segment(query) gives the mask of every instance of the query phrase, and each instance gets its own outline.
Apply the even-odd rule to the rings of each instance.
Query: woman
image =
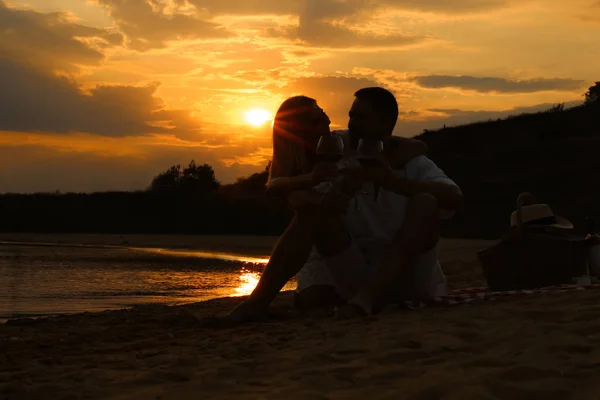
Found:
[[[304,96],[295,96],[283,101],[276,114],[273,125],[273,155],[267,185],[267,193],[271,195],[282,195],[286,196],[295,191],[309,189],[323,181],[336,176],[336,167],[328,163],[316,163],[316,150],[318,142],[321,136],[330,134],[330,120],[314,99]]]
[[[339,224],[343,224],[339,213],[331,213],[330,210],[342,210],[351,196],[352,189],[347,193],[331,192],[325,196],[310,190],[320,183],[338,176],[339,170],[331,163],[318,163],[316,149],[320,136],[330,134],[330,120],[314,99],[304,96],[295,96],[284,101],[277,111],[273,126],[273,156],[266,190],[269,195],[285,198],[296,213],[286,231],[281,235],[272,252],[271,256],[258,284],[247,300],[236,307],[225,319],[236,321],[246,321],[266,318],[269,305],[284,285],[301,269],[308,258],[314,244],[314,234],[322,231],[327,224],[322,223],[324,218]],[[335,293],[331,291],[321,291],[316,287],[314,293],[308,294],[316,304],[334,300]],[[421,141],[410,140],[415,145],[406,147],[416,156],[425,153],[426,147]],[[299,297],[297,305],[307,305]]]

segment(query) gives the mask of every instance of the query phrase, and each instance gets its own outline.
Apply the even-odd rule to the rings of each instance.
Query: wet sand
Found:
[[[209,316],[224,312],[239,302],[240,298],[227,298],[178,307],[145,306],[127,310],[82,314],[33,320],[15,320],[0,326],[0,399],[195,399],[199,398],[222,399],[461,399],[599,399],[600,384],[597,378],[600,361],[600,290],[550,293],[411,310],[391,307],[378,316],[365,319],[338,320],[328,315],[303,315],[291,309],[291,293],[282,293],[272,308],[273,316],[269,322],[229,327],[210,327],[202,324],[190,314]],[[482,241],[444,240],[441,259],[453,287],[479,286],[484,282],[475,253],[490,244]],[[267,238],[245,238],[244,248],[254,247],[258,254],[269,248]],[[204,244],[223,250],[227,245],[217,239],[187,238],[199,248]]]

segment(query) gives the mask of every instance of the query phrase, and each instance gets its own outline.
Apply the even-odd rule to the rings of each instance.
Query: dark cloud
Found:
[[[141,135],[153,133],[170,133],[188,138],[198,133],[198,125],[183,111],[172,111],[166,110],[162,101],[154,95],[157,88],[156,84],[143,87],[123,86],[97,86],[88,92],[84,92],[76,82],[64,77],[59,77],[31,66],[0,58],[0,130],[29,132],[42,131],[63,133],[74,132],[84,132],[114,137],[123,136]]]
[[[274,37],[283,37],[298,41],[305,45],[320,47],[340,48],[365,47],[373,48],[378,47],[394,47],[413,44],[424,40],[424,37],[406,35],[400,32],[386,35],[378,35],[371,32],[363,32],[352,28],[369,20],[374,9],[365,6],[366,2],[356,0],[350,1],[320,0],[305,0],[298,11],[299,22],[297,26],[267,29],[267,34]]]
[[[508,6],[512,3],[510,0],[426,0],[382,0],[377,3],[383,6],[387,6],[398,9],[415,10],[430,12],[435,12],[449,14],[458,14],[478,12],[483,12]]]
[[[183,8],[166,13],[167,0],[96,0],[107,8],[121,30],[126,36],[130,47],[139,50],[144,50],[165,46],[167,41],[186,38],[207,39],[222,38],[234,35],[214,22],[213,18],[222,15],[256,16],[261,15],[285,15],[298,16],[299,25],[286,27],[268,26],[261,31],[269,37],[284,38],[296,41],[309,46],[336,48],[355,47],[395,47],[418,43],[426,38],[411,36],[399,31],[385,35],[378,35],[371,32],[360,32],[356,27],[368,22],[373,14],[382,4],[375,1],[367,2],[363,0],[333,0],[267,1],[237,0],[232,1],[200,0],[179,1],[174,2]]]
[[[187,0],[188,3],[194,5],[197,10],[207,13],[212,16],[225,15],[280,15],[295,14],[299,4],[306,0],[294,1],[270,0],[229,0],[225,1],[221,0]]]
[[[579,15],[580,19],[587,22],[591,22],[600,23],[600,1],[595,1],[586,8],[584,12]]]
[[[530,93],[544,91],[571,91],[581,89],[585,84],[586,81],[562,78],[551,78],[553,79],[542,78],[526,80],[511,80],[495,77],[452,76],[444,75],[431,75],[427,76],[418,76],[410,79],[423,88],[455,88],[474,91],[484,93],[494,92],[503,93]]]
[[[303,23],[301,19],[300,26],[281,29],[269,29],[267,32],[270,37],[282,37],[297,41],[304,45],[317,47],[330,48],[360,48],[374,50],[378,48],[386,48],[406,46],[418,43],[424,41],[427,37],[419,36],[413,36],[400,34],[388,35],[379,35],[372,33],[366,33],[351,29],[342,25],[335,25],[331,23],[322,21],[313,21],[309,23]]]
[[[149,49],[165,47],[167,41],[182,39],[210,39],[231,37],[233,33],[229,32],[210,20],[201,17],[201,13],[195,12],[190,14],[182,10],[173,10],[169,13],[166,12],[167,2],[160,0],[97,0],[97,2],[107,7],[111,15],[115,20],[121,31],[126,35],[128,46],[136,50],[144,51]],[[185,8],[186,3],[178,0],[175,4]]]
[[[100,63],[104,58],[103,49],[121,44],[123,39],[121,34],[114,32],[73,23],[65,13],[41,13],[30,10],[21,10],[8,7],[4,1],[0,0],[0,54],[5,57],[42,66],[46,69],[72,69],[74,64],[94,65]]]
[[[337,18],[351,15],[359,10],[365,12],[372,12],[382,8],[401,9],[449,13],[454,14],[472,12],[482,12],[505,7],[514,2],[510,0],[377,0],[305,0],[291,1],[269,0],[231,0],[227,1],[215,0],[188,0],[189,3],[194,4],[199,10],[204,10],[213,15],[299,15],[303,9],[314,8],[313,16],[328,18]]]

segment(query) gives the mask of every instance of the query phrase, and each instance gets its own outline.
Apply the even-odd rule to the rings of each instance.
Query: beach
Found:
[[[0,326],[0,399],[233,399],[364,399],[599,399],[600,387],[596,377],[600,362],[600,291],[591,289],[567,293],[552,292],[523,296],[500,297],[454,305],[443,305],[412,309],[393,306],[375,317],[342,320],[323,313],[301,314],[292,309],[292,293],[282,293],[272,307],[272,318],[267,322],[234,326],[214,326],[200,322],[197,317],[217,315],[225,312],[239,302],[240,298],[227,298],[173,307],[151,305],[122,310],[59,316],[49,318],[12,320]],[[276,239],[271,237],[254,238],[210,237],[171,237],[119,235],[16,235],[2,234],[0,241],[32,241],[48,243],[103,245],[123,245],[188,248],[266,255]],[[454,289],[485,285],[476,254],[492,242],[443,239],[440,259]]]

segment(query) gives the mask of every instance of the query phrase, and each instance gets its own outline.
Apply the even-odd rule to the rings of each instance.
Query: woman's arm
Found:
[[[306,190],[311,188],[315,185],[312,173],[308,174],[291,177],[279,177],[271,179],[267,186],[266,191],[267,195],[274,196],[286,195],[291,192],[297,190]]]
[[[320,183],[337,177],[340,173],[337,166],[332,163],[317,163],[311,173],[290,177],[280,177],[272,178],[268,184],[266,189],[267,195],[286,195],[293,191],[300,190],[307,190],[312,188]]]

